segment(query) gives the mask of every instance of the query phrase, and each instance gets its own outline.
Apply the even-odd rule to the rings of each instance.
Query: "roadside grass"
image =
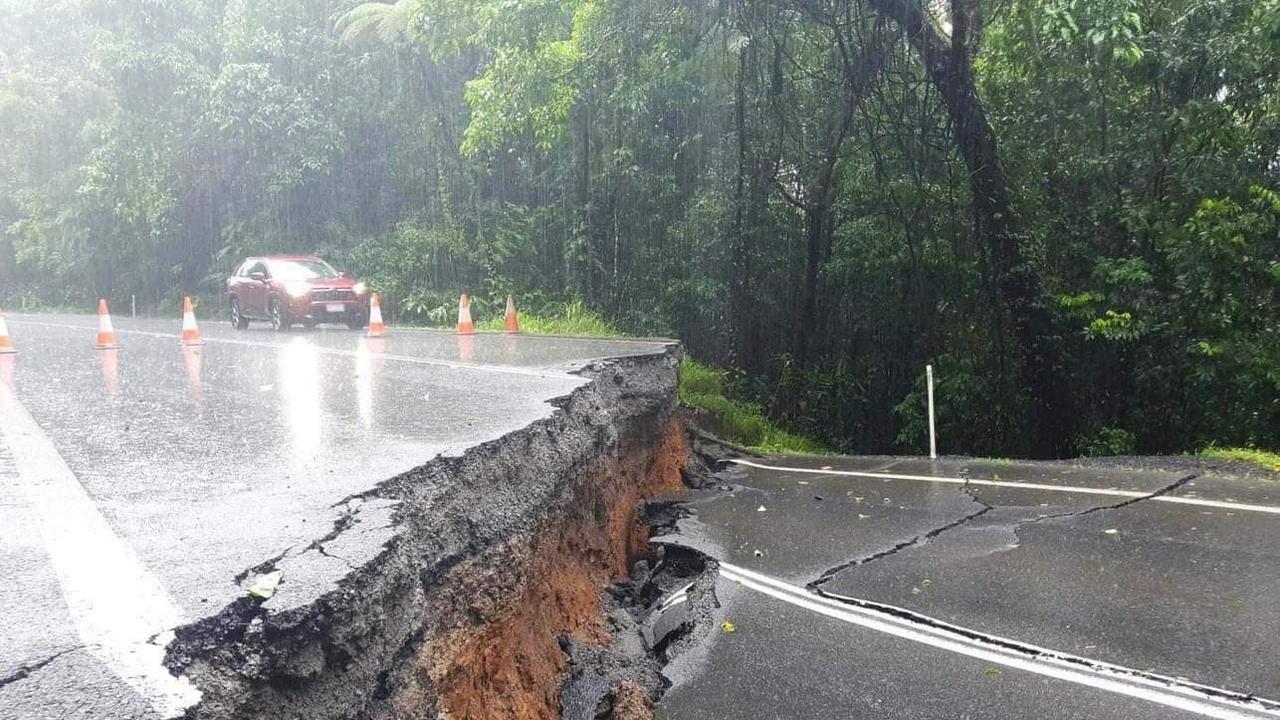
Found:
[[[734,400],[728,397],[727,372],[694,361],[687,356],[682,360],[679,370],[678,396],[680,403],[694,411],[695,418],[709,430],[725,440],[759,452],[788,454],[823,453],[826,449],[814,441],[780,429],[764,416],[761,408],[757,405]]]
[[[1280,472],[1280,453],[1251,448],[1237,447],[1232,448],[1216,447],[1208,447],[1198,453],[1203,457],[1225,460],[1234,460],[1250,462],[1273,472]]]
[[[598,314],[590,310],[582,300],[577,299],[566,302],[549,304],[543,307],[540,312],[520,312],[518,316],[521,333],[548,335],[569,335],[599,337],[618,337],[623,334]],[[487,331],[500,331],[504,329],[505,317],[499,316],[480,321],[476,325],[478,330]]]

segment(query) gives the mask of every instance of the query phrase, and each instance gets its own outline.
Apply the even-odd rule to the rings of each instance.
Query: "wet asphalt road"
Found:
[[[661,718],[1119,718],[1272,717],[1263,706],[1202,702],[1189,683],[1280,698],[1280,515],[1258,510],[1280,507],[1280,482],[1211,473],[1190,479],[1183,469],[1117,470],[1066,465],[905,460],[898,458],[790,458],[763,461],[799,470],[739,469],[730,492],[703,493],[689,501],[696,514],[672,540],[692,545],[725,562],[718,584],[720,619],[734,623],[667,668],[675,683],[657,711]],[[287,579],[271,602],[279,609],[311,599],[380,545],[389,507],[365,508],[366,526],[323,555],[290,555],[330,529],[348,498],[432,458],[502,435],[552,411],[547,402],[582,382],[566,372],[598,358],[661,350],[660,344],[398,331],[379,341],[345,330],[277,334],[205,323],[206,346],[193,352],[177,347],[177,322],[117,320],[123,350],[106,355],[92,349],[93,316],[9,316],[19,356],[1,357],[0,455],[0,630],[0,718],[151,718],[158,707],[179,706],[189,690],[155,674],[166,628],[215,612],[245,591],[239,573],[281,553]],[[911,631],[921,618],[1175,680],[1155,686],[1156,701],[1101,672],[1054,667]],[[896,626],[845,614],[846,601],[815,602],[806,585],[820,578],[823,593],[917,613]],[[952,478],[953,482],[814,474],[823,464],[841,470]],[[1028,484],[1077,488],[1062,493]]]
[[[179,321],[115,319],[122,349],[108,353],[94,350],[95,316],[9,315],[8,324],[20,354],[0,359],[0,545],[0,718],[158,718],[155,708],[180,709],[191,694],[157,667],[166,629],[216,612],[246,591],[245,570],[281,554],[287,578],[272,602],[277,609],[308,601],[382,544],[391,507],[373,507],[361,516],[375,520],[321,558],[291,561],[289,556],[330,530],[351,497],[430,460],[502,436],[554,411],[549,402],[584,382],[570,372],[596,359],[663,351],[659,342],[537,338],[402,330],[376,340],[345,329],[272,333],[256,325],[241,333],[220,322],[202,324],[206,345],[194,350],[179,347]]]
[[[1243,702],[1180,706],[1187,697],[1203,699],[1192,683],[1245,695],[1280,699],[1280,477],[1246,478],[1210,471],[1192,478],[1190,469],[1121,470],[1048,463],[994,463],[865,458],[774,458],[755,461],[767,465],[921,476],[916,479],[868,477],[740,467],[729,474],[729,491],[701,492],[687,503],[693,513],[668,540],[694,547],[726,563],[718,581],[722,619],[734,625],[667,668],[675,682],[658,709],[661,718],[1053,718],[1280,717],[1280,706]],[[1173,680],[1152,685],[1166,703],[1141,696],[1147,689],[1105,687],[1118,673],[1085,671],[1074,677],[1058,677],[1056,666],[1024,662],[1026,653],[986,654],[992,637]],[[973,633],[949,648],[914,635],[915,628],[933,629],[935,622]],[[842,611],[870,606],[870,615],[846,620]],[[900,624],[881,628],[875,621],[888,615]],[[1075,488],[1067,493],[1027,484]]]

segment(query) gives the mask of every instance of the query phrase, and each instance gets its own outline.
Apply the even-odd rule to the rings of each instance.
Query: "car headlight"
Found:
[[[364,294],[367,292],[367,288],[366,284],[362,281],[357,281],[354,285],[352,289],[355,295],[359,296]]]
[[[284,286],[286,291],[291,297],[298,298],[306,296],[310,291],[310,286],[305,283],[289,283]]]

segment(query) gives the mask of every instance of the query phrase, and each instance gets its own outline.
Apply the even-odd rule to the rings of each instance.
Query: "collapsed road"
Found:
[[[679,489],[687,452],[684,431],[673,415],[678,345],[663,341],[606,341],[400,331],[377,341],[352,332],[266,333],[207,326],[202,349],[181,349],[173,322],[117,320],[121,351],[96,352],[90,316],[18,316],[8,320],[20,351],[0,368],[0,480],[6,488],[0,510],[0,567],[9,581],[0,587],[0,716],[19,718],[157,718],[549,717],[563,704],[643,712],[660,689],[652,667],[618,660],[642,631],[626,612],[626,592],[615,601],[600,593],[650,552],[635,510],[645,496]],[[637,564],[632,588],[654,598],[698,569],[653,558]]]
[[[0,357],[0,567],[11,581],[0,587],[0,716],[8,718],[618,718],[1280,718],[1277,624],[1280,486],[1274,476],[1180,459],[1122,465],[882,458],[760,458],[737,453],[685,430],[674,404],[679,347],[667,341],[605,341],[401,331],[379,340],[347,332],[267,333],[208,328],[203,349],[181,349],[170,322],[119,321],[122,350],[101,354],[89,345],[94,319],[74,316],[11,317],[21,354]]]

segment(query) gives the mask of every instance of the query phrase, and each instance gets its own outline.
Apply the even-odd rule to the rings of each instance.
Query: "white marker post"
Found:
[[[136,319],[136,295],[131,294],[130,298],[131,318]]]
[[[930,445],[930,460],[937,460],[935,416],[934,405],[934,389],[932,364],[926,366],[927,382],[928,410],[929,433]]]

